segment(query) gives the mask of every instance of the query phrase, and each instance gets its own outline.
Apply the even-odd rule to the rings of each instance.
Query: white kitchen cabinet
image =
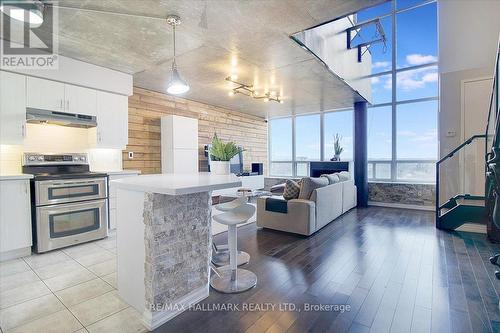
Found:
[[[36,78],[27,76],[27,87],[26,91],[27,101],[26,106],[32,108],[56,111],[65,111],[65,84],[59,82]]]
[[[26,89],[27,102],[26,107],[48,110],[90,115],[96,115],[96,102],[97,94],[96,90],[58,82],[54,81],[31,77],[27,77],[27,91]]]
[[[125,149],[128,142],[128,97],[120,95],[98,91],[97,92],[97,110],[96,114],[97,118],[97,127],[95,133],[90,133],[91,137],[90,140],[92,145],[98,148],[104,148]]]
[[[198,119],[185,117],[174,115],[169,115],[161,118],[161,157],[162,173],[198,173]]]
[[[26,125],[26,80],[25,76],[4,71],[0,71],[0,143],[5,144],[11,144],[18,145],[23,143]]]
[[[65,111],[71,113],[90,115],[95,116],[97,111],[97,91],[93,89],[85,88],[77,86],[66,84],[65,87]]]
[[[109,229],[116,229],[118,223],[116,216],[116,194],[117,190],[112,181],[114,180],[126,178],[136,176],[140,174],[140,171],[124,171],[125,173],[117,173],[109,174],[109,213]]]
[[[31,218],[30,193],[29,180],[25,179],[13,179],[11,180],[0,180],[0,260],[7,260],[31,254],[32,237]]]

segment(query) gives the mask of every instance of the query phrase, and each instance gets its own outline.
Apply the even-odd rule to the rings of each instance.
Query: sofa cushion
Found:
[[[297,198],[302,199],[309,200],[313,191],[318,188],[320,188],[329,185],[329,180],[325,177],[320,177],[316,178],[310,177],[304,177],[306,178],[302,178],[301,183],[299,197]]]
[[[351,177],[349,172],[345,171],[342,171],[338,173],[338,176],[341,182],[345,181],[350,180]]]
[[[328,179],[330,185],[333,184],[340,182],[340,179],[338,175],[334,173],[335,174],[325,174],[320,176]]]
[[[283,198],[286,200],[297,199],[299,195],[300,189],[300,187],[295,181],[291,180],[286,180],[285,187],[283,193]]]

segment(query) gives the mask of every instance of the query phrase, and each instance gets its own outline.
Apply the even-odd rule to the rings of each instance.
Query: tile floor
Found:
[[[118,297],[116,286],[116,236],[113,232],[107,239],[97,241],[46,253],[0,263],[0,333],[10,333],[49,332],[53,333],[118,332],[146,332],[140,321],[139,314]]]

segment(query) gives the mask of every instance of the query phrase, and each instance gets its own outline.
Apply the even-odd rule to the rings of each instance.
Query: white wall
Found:
[[[440,72],[442,73],[486,67],[493,68],[494,64],[496,47],[494,42],[498,41],[500,29],[500,1],[496,0],[438,0],[439,44],[439,48]]]
[[[444,156],[462,142],[461,105],[461,82],[466,80],[493,76],[496,48],[500,32],[500,0],[438,0],[438,18],[440,103],[439,124],[440,156]],[[445,200],[458,193],[459,189],[458,155],[443,165],[441,193],[441,200]],[[449,131],[455,132],[455,136],[446,136]]]

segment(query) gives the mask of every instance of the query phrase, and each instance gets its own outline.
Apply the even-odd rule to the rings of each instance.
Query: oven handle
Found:
[[[74,181],[70,180],[66,181],[59,181],[61,180],[55,181],[54,180],[40,181],[38,183],[39,185],[58,186],[78,185],[87,184],[97,184],[102,182],[106,182],[106,178],[94,178],[96,179],[80,180]]]
[[[73,185],[90,184],[94,184],[99,182],[97,181],[80,181],[78,182],[73,182],[55,183],[54,183],[50,185],[57,186]]]
[[[68,212],[76,209],[90,207],[98,208],[107,209],[106,198],[94,200],[79,202],[73,202],[54,204],[45,206],[41,206],[36,208],[37,210],[41,211],[58,212]]]

